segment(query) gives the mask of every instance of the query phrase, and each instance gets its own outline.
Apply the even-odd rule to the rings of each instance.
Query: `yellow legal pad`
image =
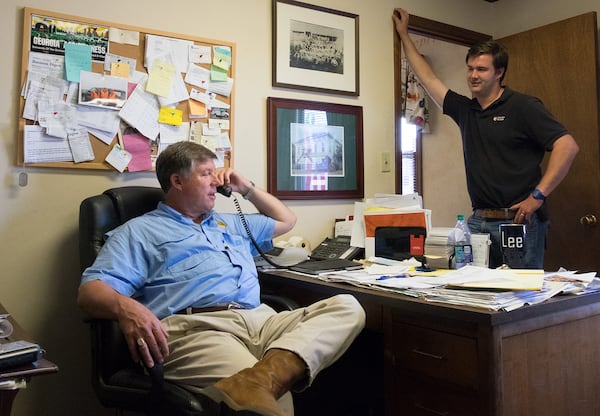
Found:
[[[535,269],[488,269],[471,278],[465,277],[457,281],[446,283],[447,287],[467,288],[478,289],[513,290],[541,290],[544,282],[544,271]]]

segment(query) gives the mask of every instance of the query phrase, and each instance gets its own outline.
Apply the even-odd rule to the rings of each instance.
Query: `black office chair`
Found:
[[[183,416],[194,415],[209,416],[200,399],[191,392],[175,384],[163,379],[160,365],[148,372],[132,361],[125,339],[116,321],[97,319],[88,319],[91,329],[92,361],[92,382],[96,395],[103,406],[155,415]],[[86,198],[80,205],[79,222],[79,243],[81,272],[92,264],[104,242],[105,233],[133,218],[154,209],[165,196],[160,188],[135,186],[108,189],[102,194]],[[275,295],[265,296],[261,300],[277,310],[293,309],[298,306],[289,299]]]

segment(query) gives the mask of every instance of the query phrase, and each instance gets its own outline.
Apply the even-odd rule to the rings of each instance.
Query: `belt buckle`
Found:
[[[228,303],[227,308],[228,310],[233,309],[241,309],[243,308],[242,305],[234,301]]]

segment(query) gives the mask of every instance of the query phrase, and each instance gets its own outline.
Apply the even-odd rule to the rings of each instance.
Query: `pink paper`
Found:
[[[123,135],[123,142],[125,150],[132,154],[132,159],[128,165],[128,171],[132,172],[152,170],[151,151],[149,139],[138,133],[134,134],[127,134]]]

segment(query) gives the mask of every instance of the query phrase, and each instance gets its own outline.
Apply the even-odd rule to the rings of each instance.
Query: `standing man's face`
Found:
[[[493,63],[493,59],[491,54],[485,54],[475,57],[469,58],[467,62],[467,84],[472,94],[473,98],[486,97],[494,93],[495,89],[500,86],[500,79],[505,69],[495,69]]]

